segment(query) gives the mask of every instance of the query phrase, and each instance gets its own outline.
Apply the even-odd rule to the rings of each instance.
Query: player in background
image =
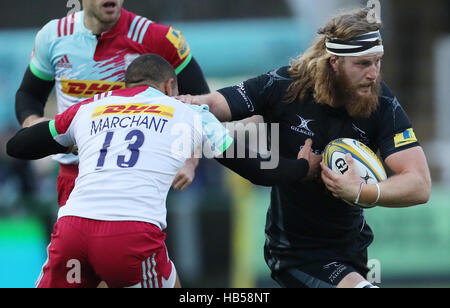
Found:
[[[320,154],[331,140],[344,137],[356,139],[368,146],[375,152],[379,150],[382,158],[394,175],[379,185],[362,185],[362,180],[349,173],[344,176],[336,175],[323,166],[322,181],[312,181],[301,186],[285,185],[273,186],[266,224],[265,260],[271,270],[273,278],[283,287],[373,287],[365,278],[369,270],[367,266],[367,250],[373,239],[372,231],[365,221],[363,211],[344,202],[340,198],[354,202],[360,192],[360,203],[370,203],[386,207],[404,207],[427,203],[430,197],[431,181],[427,160],[406,114],[396,97],[381,80],[381,60],[384,53],[380,31],[382,24],[369,21],[367,8],[341,14],[331,19],[326,26],[318,31],[319,38],[306,52],[295,59],[287,66],[208,95],[196,97],[180,97],[187,102],[209,105],[211,111],[221,122],[234,121],[256,115],[263,115],[267,123],[280,123],[280,154],[292,159],[307,137],[313,139],[313,152]]]
[[[137,58],[129,67],[126,76],[126,89],[106,92],[72,106],[52,120],[43,122],[21,130],[7,144],[8,155],[22,159],[38,159],[51,154],[68,152],[76,144],[79,150],[80,170],[74,189],[65,206],[60,208],[48,252],[48,259],[37,282],[37,287],[95,287],[102,279],[111,287],[151,287],[155,288],[180,286],[173,263],[169,258],[165,244],[166,212],[165,201],[172,182],[179,169],[196,149],[209,149],[217,160],[235,171],[244,174],[250,180],[266,185],[291,182],[301,186],[300,181],[314,168],[319,165],[320,155],[311,154],[311,140],[307,140],[297,159],[289,160],[281,158],[279,166],[272,170],[263,170],[258,167],[262,159],[232,158],[220,157],[227,149],[234,146],[234,141],[223,126],[208,110],[207,106],[187,105],[169,96],[178,95],[178,90],[175,72],[170,64],[158,55],[148,54]],[[80,271],[77,279],[67,279],[75,264]]]
[[[124,0],[82,0],[84,10],[59,19],[51,20],[37,34],[30,64],[26,71],[21,85],[17,92],[15,105],[17,118],[23,128],[49,119],[43,118],[45,105],[52,88],[56,89],[58,112],[62,112],[77,103],[95,95],[113,90],[124,88],[125,72],[128,65],[139,55],[147,53],[155,53],[166,59],[176,70],[180,93],[188,93],[205,94],[210,92],[201,69],[190,51],[189,45],[179,31],[169,26],[162,25],[128,11],[122,8]],[[71,192],[78,173],[78,157],[73,154],[61,154],[53,157],[60,163],[60,173],[57,181],[58,203],[63,206]],[[191,158],[181,170],[174,181],[176,189],[185,189],[193,180],[198,159]]]

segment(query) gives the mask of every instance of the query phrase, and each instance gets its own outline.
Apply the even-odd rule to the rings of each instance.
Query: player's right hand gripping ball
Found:
[[[348,165],[344,156],[348,153],[351,154],[354,160],[357,171],[362,180],[367,184],[374,184],[379,183],[387,179],[387,175],[382,163],[374,152],[368,147],[362,143],[356,140],[348,138],[342,138],[331,141],[324,150],[323,161],[326,166],[338,174],[343,174],[348,171]],[[351,205],[363,208],[370,208],[375,206],[371,204],[355,204],[345,201]]]

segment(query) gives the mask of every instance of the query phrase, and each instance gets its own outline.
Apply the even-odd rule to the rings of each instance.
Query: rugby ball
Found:
[[[345,154],[350,153],[354,160],[357,171],[362,180],[367,184],[375,184],[383,181],[387,179],[387,174],[381,162],[375,153],[368,147],[364,144],[356,140],[348,138],[340,138],[342,139],[337,139],[329,143],[326,147],[323,154],[323,161],[326,166],[338,174],[345,174],[348,170],[348,165],[345,159]],[[343,200],[353,206],[364,208],[371,208],[375,206],[370,204],[356,204]]]

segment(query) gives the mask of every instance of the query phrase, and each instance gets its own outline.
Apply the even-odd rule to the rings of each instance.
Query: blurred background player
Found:
[[[396,174],[379,185],[381,191],[374,185],[360,185],[362,181],[349,174],[342,178],[325,169],[321,172],[325,184],[315,179],[299,187],[291,185],[273,185],[271,202],[267,217],[266,228],[265,258],[275,280],[284,287],[373,287],[365,278],[369,270],[367,266],[367,249],[373,239],[372,231],[366,223],[362,210],[348,205],[331,193],[354,202],[362,186],[361,201],[387,207],[403,207],[427,203],[430,197],[431,180],[425,155],[415,136],[412,126],[405,112],[396,98],[380,78],[381,60],[384,53],[380,31],[382,24],[369,21],[367,8],[341,14],[329,20],[326,26],[318,31],[320,36],[307,51],[292,61],[290,65],[205,96],[183,98],[188,101],[209,105],[212,113],[222,121],[238,120],[258,114],[263,115],[266,122],[280,124],[280,154],[289,158],[295,154],[306,138],[313,139],[313,152],[320,153],[331,140],[344,137],[357,139],[380,153],[385,163]]]
[[[37,35],[30,65],[26,71],[21,85],[16,95],[16,116],[23,128],[48,119],[43,117],[45,104],[51,91],[55,85],[58,108],[58,112],[62,112],[74,104],[94,95],[112,90],[123,88],[126,68],[139,54],[152,53],[159,54],[169,62],[176,70],[180,93],[208,93],[209,89],[199,65],[193,57],[188,44],[180,32],[172,27],[158,24],[148,19],[122,9],[124,0],[82,0],[83,10],[60,19],[51,21],[44,26]],[[58,203],[63,206],[71,192],[78,173],[78,157],[73,154],[61,154],[54,157],[60,164],[60,173],[57,181]],[[174,189],[184,189],[193,181],[198,160],[193,158],[188,161],[174,180]]]
[[[126,89],[118,90],[96,95],[92,98],[69,107],[66,111],[56,116],[55,120],[42,122],[21,130],[8,144],[8,153],[14,157],[24,159],[38,159],[51,154],[67,152],[75,145],[79,145],[80,161],[80,175],[66,205],[60,208],[48,252],[48,259],[36,284],[39,288],[58,287],[95,287],[102,279],[111,287],[150,287],[155,288],[180,286],[173,263],[169,259],[165,244],[166,212],[166,196],[177,172],[196,149],[212,151],[213,157],[218,157],[235,143],[227,131],[204,106],[188,106],[168,96],[178,95],[176,76],[170,64],[158,55],[148,54],[135,59],[126,73]],[[261,171],[260,159],[218,158],[219,162],[238,172],[254,182],[269,185],[291,181],[299,184],[309,170],[317,168],[320,157],[311,153],[311,140],[307,140],[296,160],[284,160],[276,169]],[[78,272],[73,279],[67,279],[78,267]],[[180,144],[186,147],[181,149],[174,144]]]

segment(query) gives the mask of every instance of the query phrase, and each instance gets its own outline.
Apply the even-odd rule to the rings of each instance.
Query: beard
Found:
[[[377,109],[379,103],[379,99],[381,79],[381,73],[378,77],[376,81],[363,84],[353,85],[346,73],[340,70],[340,73],[336,74],[335,85],[335,97],[334,102],[336,107],[344,107],[349,115],[350,117],[359,118],[369,118],[373,112]],[[366,95],[359,95],[358,90],[364,87],[370,87],[370,93]]]

